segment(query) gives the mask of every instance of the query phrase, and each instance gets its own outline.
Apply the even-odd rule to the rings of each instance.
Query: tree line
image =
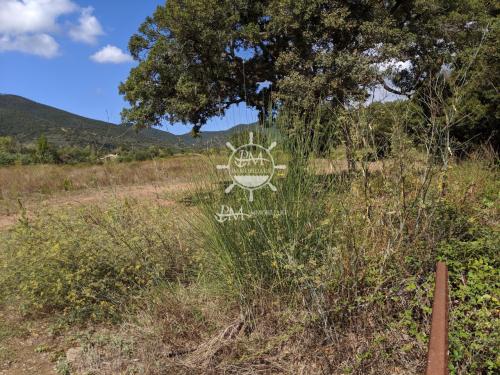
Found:
[[[76,164],[83,163],[98,164],[111,160],[119,162],[141,161],[170,156],[179,151],[171,149],[167,147],[153,146],[140,148],[123,145],[111,150],[107,149],[99,148],[89,145],[84,147],[74,146],[56,146],[50,143],[45,135],[41,135],[35,143],[26,145],[21,143],[10,137],[0,137],[0,166],[17,165],[42,164]]]

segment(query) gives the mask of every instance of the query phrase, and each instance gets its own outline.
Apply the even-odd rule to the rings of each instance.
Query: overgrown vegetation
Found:
[[[2,297],[14,296],[25,314],[38,313],[46,314],[58,312],[69,320],[83,321],[89,319],[97,321],[118,319],[127,309],[131,300],[145,290],[163,283],[186,280],[185,270],[190,266],[190,249],[179,245],[179,239],[171,236],[175,231],[173,218],[161,208],[143,206],[138,210],[138,202],[127,201],[104,210],[91,206],[78,212],[46,213],[33,223],[26,220],[9,234],[2,246],[2,264],[1,273]]]
[[[450,271],[452,308],[451,313],[450,344],[451,361],[453,373],[484,373],[493,374],[499,370],[500,356],[498,350],[500,323],[497,314],[500,307],[499,297],[500,293],[500,281],[498,251],[500,244],[500,237],[498,233],[489,228],[475,228],[466,233],[471,237],[462,241],[454,240],[443,245],[441,249],[442,257],[449,266]]]
[[[445,261],[448,266],[450,274],[451,311],[450,320],[450,352],[452,373],[462,374],[469,373],[479,373],[494,374],[500,369],[500,354],[498,350],[500,320],[498,315],[500,291],[499,256],[500,241],[498,221],[499,199],[500,187],[498,169],[485,163],[482,169],[476,169],[476,162],[469,161],[453,171],[454,176],[459,182],[454,187],[457,194],[455,203],[460,214],[464,229],[450,240],[442,243],[439,248],[439,258]],[[481,194],[476,195],[478,185],[482,187]]]
[[[436,260],[444,260],[450,269],[450,369],[452,374],[495,374],[500,371],[499,336],[500,321],[499,224],[500,183],[498,152],[498,73],[488,73],[497,63],[498,6],[484,0],[409,2],[282,1],[170,1],[149,17],[130,41],[130,51],[138,63],[120,89],[132,106],[123,115],[138,127],[154,126],[165,120],[193,123],[195,135],[210,117],[223,114],[230,106],[244,101],[260,111],[261,124],[229,138],[236,147],[253,140],[252,151],[272,145],[276,163],[287,167],[275,170],[271,185],[252,194],[232,183],[218,149],[197,156],[192,183],[164,206],[118,198],[110,207],[95,206],[78,210],[46,210],[30,216],[21,204],[21,223],[4,234],[0,247],[2,305],[16,305],[25,317],[38,318],[52,314],[62,319],[61,331],[79,328],[75,339],[81,349],[77,359],[60,361],[60,371],[85,373],[204,374],[210,373],[423,374],[429,336]],[[113,168],[117,179],[101,168],[108,186],[118,179],[152,180],[160,170],[136,163]],[[408,100],[367,105],[368,89],[383,86],[390,92],[406,96]],[[32,153],[39,161],[55,156],[47,139],[41,137]],[[57,180],[64,190],[85,186],[85,180],[65,177]],[[11,202],[17,196],[8,189]]]
[[[33,317],[53,313],[69,322],[126,321],[108,330],[86,332],[77,338],[83,350],[80,358],[68,368],[108,374],[124,371],[155,374],[166,370],[181,373],[253,372],[259,369],[279,373],[295,373],[301,369],[316,373],[326,372],[343,374],[420,373],[424,368],[432,300],[435,259],[444,259],[449,263],[452,292],[451,329],[451,368],[453,374],[494,373],[498,370],[496,343],[498,296],[498,186],[497,161],[491,153],[449,164],[447,188],[443,189],[441,167],[434,156],[416,148],[403,127],[395,123],[390,134],[391,145],[384,159],[365,158],[363,151],[357,159],[358,173],[350,175],[343,164],[317,160],[313,143],[283,138],[276,152],[277,163],[286,163],[287,169],[273,179],[278,191],[256,191],[253,204],[248,202],[248,192],[239,190],[224,195],[229,180],[223,173],[197,182],[199,189],[169,208],[152,207],[144,203],[124,201],[106,209],[89,207],[77,212],[42,212],[36,220],[27,219],[5,237],[1,254],[3,295],[4,303],[16,303]],[[221,205],[260,213],[253,218],[220,222],[213,215],[221,211]],[[364,121],[357,122],[354,140],[363,140],[367,135]],[[306,125],[298,118],[282,117],[279,121],[294,121],[297,130]],[[272,141],[268,133],[254,138],[265,145]],[[235,144],[246,142],[248,134],[232,140]],[[100,362],[95,360],[96,352],[103,353]]]

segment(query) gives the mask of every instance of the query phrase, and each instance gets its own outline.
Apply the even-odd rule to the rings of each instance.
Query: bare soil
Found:
[[[56,375],[55,366],[53,362],[53,355],[48,349],[53,346],[55,338],[48,336],[46,324],[41,321],[34,325],[27,326],[17,314],[13,314],[4,310],[0,310],[0,375]]]

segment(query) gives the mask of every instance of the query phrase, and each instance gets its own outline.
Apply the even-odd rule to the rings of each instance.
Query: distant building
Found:
[[[109,154],[107,155],[106,155],[100,158],[100,160],[102,160],[106,162],[108,161],[112,161],[116,160],[119,156],[118,154]]]

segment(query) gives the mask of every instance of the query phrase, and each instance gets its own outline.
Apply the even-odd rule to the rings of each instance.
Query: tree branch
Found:
[[[412,94],[398,90],[393,88],[388,85],[387,84],[383,78],[379,78],[378,80],[385,90],[391,93],[402,96],[406,96],[406,97],[410,98]]]

